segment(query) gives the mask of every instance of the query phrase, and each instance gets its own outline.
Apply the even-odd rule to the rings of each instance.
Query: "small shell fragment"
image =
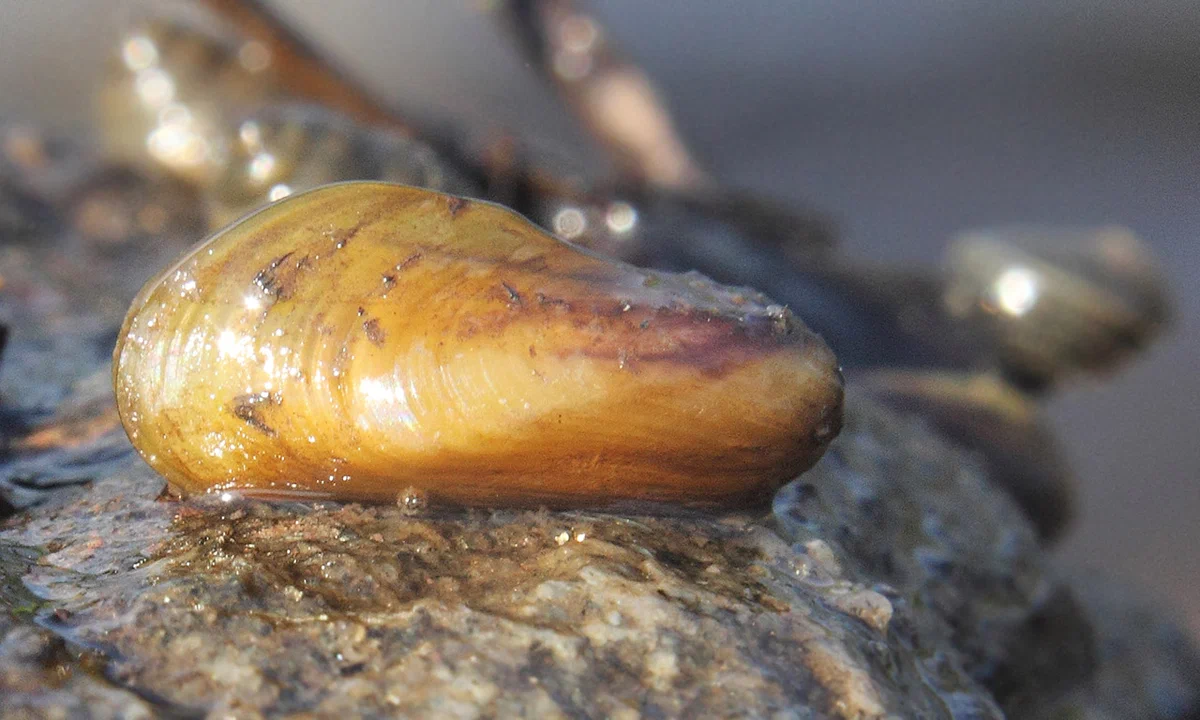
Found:
[[[701,275],[656,273],[602,258],[555,239],[503,207],[409,187],[376,183],[347,183],[289,197],[216,234],[148,284],[133,303],[114,354],[114,380],[121,419],[138,452],[181,494],[232,491],[259,497],[324,497],[395,503],[403,494],[424,493],[430,503],[488,506],[609,507],[650,502],[706,507],[736,507],[767,503],[775,488],[814,464],[841,425],[842,380],[832,351],[787,310],[751,290],[719,286]]]

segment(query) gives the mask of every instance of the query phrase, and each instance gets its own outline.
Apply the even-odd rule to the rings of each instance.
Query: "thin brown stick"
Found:
[[[580,120],[613,157],[622,173],[629,179],[675,190],[693,189],[707,185],[709,179],[680,136],[667,109],[646,74],[619,54],[596,18],[582,10],[574,0],[510,0],[500,5],[504,21],[531,62],[557,89]]]
[[[199,0],[252,41],[260,43],[269,54],[280,86],[298,98],[332,108],[366,123],[385,126],[412,136],[412,128],[370,93],[343,73],[333,68],[327,59],[316,52],[259,0]]]

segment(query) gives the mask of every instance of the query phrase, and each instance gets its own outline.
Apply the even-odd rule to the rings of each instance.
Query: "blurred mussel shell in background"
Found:
[[[1164,327],[1170,315],[1164,279],[1148,248],[1128,229],[1115,227],[1081,230],[1018,227],[979,231],[961,236],[951,247],[947,260],[946,310],[958,321],[978,326],[990,337],[997,364],[1006,375],[1021,386],[1037,389],[1080,371],[1108,371],[1148,344]]]
[[[454,164],[428,144],[386,128],[365,126],[337,112],[313,105],[279,104],[262,108],[241,120],[237,125],[229,160],[208,194],[211,211],[210,223],[215,227],[223,226],[260,206],[298,192],[334,182],[357,179],[387,181],[476,197],[481,189]]]
[[[231,153],[233,118],[279,97],[270,52],[260,43],[242,39],[201,8],[172,4],[169,11],[157,12],[145,6],[121,40],[119,50],[109,61],[96,105],[101,144],[106,156],[137,165],[149,165],[201,186],[211,185],[223,176]]]
[[[952,346],[967,352],[947,363],[944,356],[934,366],[900,363],[868,367],[849,377],[888,405],[924,417],[939,432],[983,457],[990,476],[1022,506],[1044,539],[1058,538],[1072,515],[1073,480],[1037,400],[1067,378],[1086,372],[1110,371],[1160,333],[1170,317],[1165,283],[1148,250],[1128,229],[1113,227],[1082,229],[1017,227],[977,231],[963,235],[951,245],[939,296],[911,294],[886,306],[896,311],[910,306],[937,320],[920,331],[937,330],[955,338]],[[877,288],[900,286],[894,282],[880,282]],[[917,344],[936,351],[935,343]]]

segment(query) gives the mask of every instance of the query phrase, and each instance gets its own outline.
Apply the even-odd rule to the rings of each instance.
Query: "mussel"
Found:
[[[230,159],[232,117],[273,101],[280,94],[270,53],[262,44],[242,39],[219,31],[212,19],[199,12],[185,12],[181,6],[178,18],[147,17],[130,30],[122,40],[119,56],[109,62],[106,82],[97,99],[98,120],[106,154],[125,162],[167,171],[170,175],[206,186],[220,179]]]
[[[959,238],[949,253],[945,304],[951,316],[982,328],[990,338],[997,367],[1020,386],[1038,390],[1080,371],[1110,371],[1160,334],[1171,316],[1164,280],[1152,254],[1130,230],[1118,226],[1074,231],[1027,227],[978,231]]]
[[[316,106],[289,104],[277,104],[257,111],[244,118],[238,125],[225,171],[209,190],[210,213],[214,229],[227,224],[249,211],[292,193],[343,180],[379,180],[477,197],[481,190],[450,161],[424,142],[383,127],[372,127],[353,121],[350,117]]]
[[[812,465],[841,426],[842,379],[833,353],[789,311],[752,290],[720,286],[700,275],[660,273],[613,261],[558,240],[502,206],[400,185],[346,182],[291,196],[214,235],[148,284],[133,302],[114,353],[114,381],[121,420],[138,450],[178,494],[225,492],[261,497],[311,497],[391,502],[415,494],[435,503],[481,506],[611,507],[648,503],[718,508],[764,505],[777,487]]]

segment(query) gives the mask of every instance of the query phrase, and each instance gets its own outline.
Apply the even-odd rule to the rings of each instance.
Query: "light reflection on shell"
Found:
[[[826,345],[787,311],[752,291],[720,286],[699,275],[660,274],[604,259],[558,241],[502,207],[397,185],[350,182],[288,198],[215,235],[146,286],[133,304],[114,355],[114,380],[122,422],[141,455],[181,494],[232,490],[259,496],[318,496],[391,502],[415,489],[435,503],[498,506],[600,507],[646,502],[727,508],[766,503],[774,489],[814,463],[840,426],[842,386],[835,359]]]

